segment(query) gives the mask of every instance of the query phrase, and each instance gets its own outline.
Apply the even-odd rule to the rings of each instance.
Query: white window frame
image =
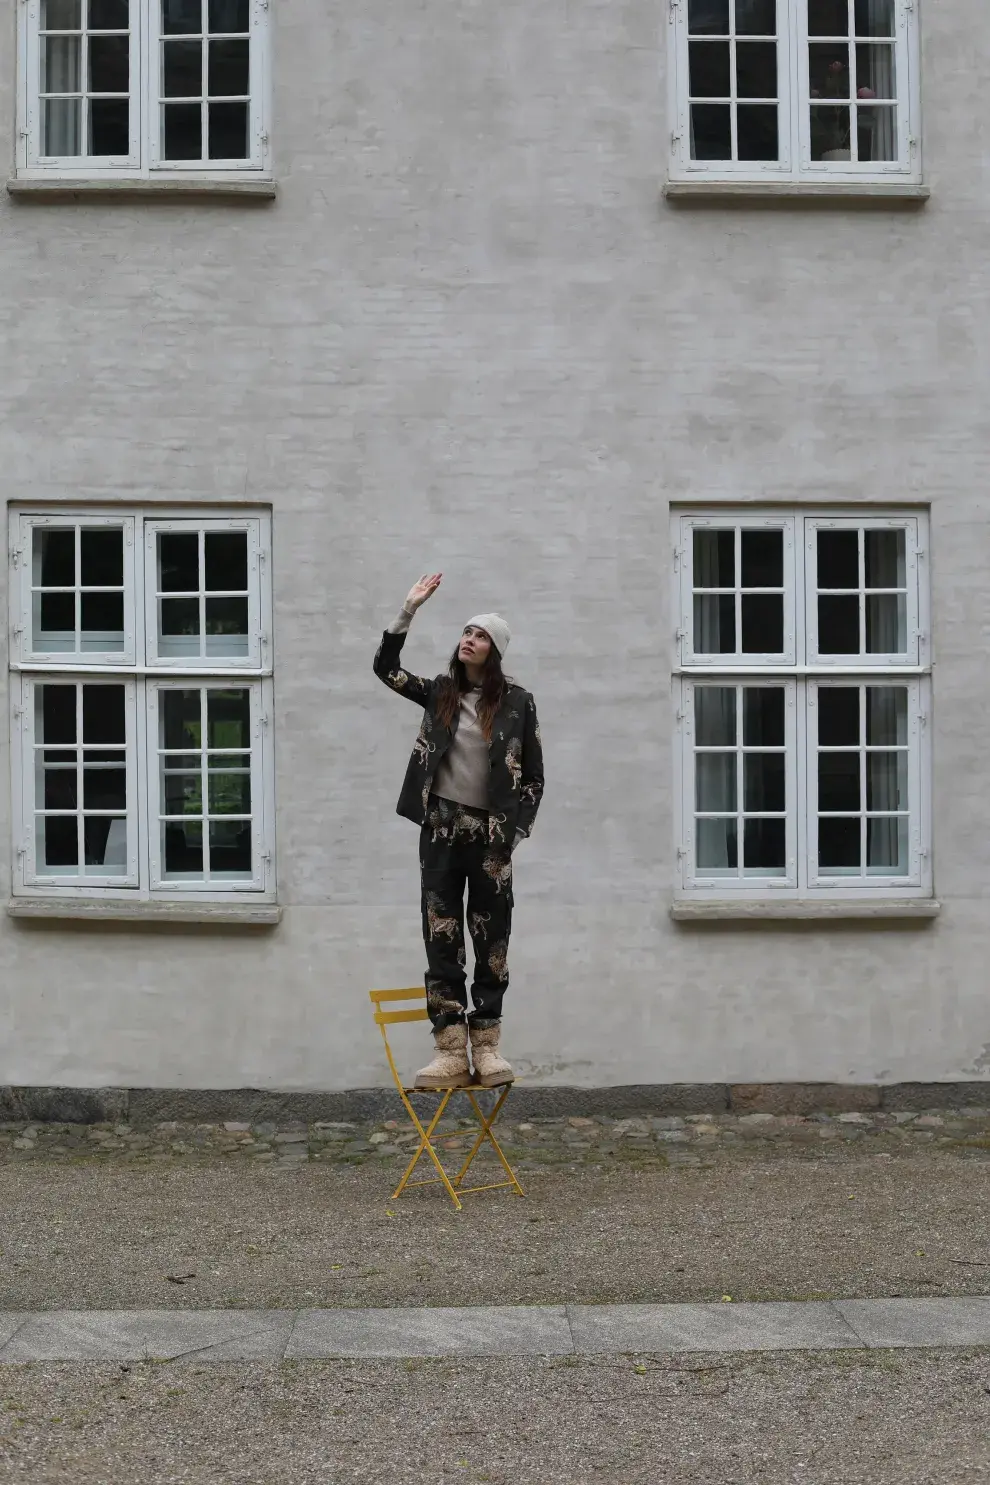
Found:
[[[166,160],[161,158],[160,95],[160,0],[130,0],[130,150],[126,156],[46,156],[41,154],[42,107],[40,97],[41,57],[41,0],[20,0],[18,7],[18,145],[15,167],[19,178],[147,179],[157,176],[228,180],[233,176],[271,177],[271,28],[269,0],[250,0],[249,21],[250,61],[249,157],[235,160]]]
[[[230,902],[250,897],[252,901],[276,901],[272,643],[271,518],[267,512],[115,509],[81,506],[12,510],[9,525],[10,686],[12,761],[13,895],[38,898],[67,897],[115,901]],[[160,787],[157,710],[161,689],[201,689],[205,687],[248,689],[251,711],[252,876],[248,879],[165,878],[160,857]],[[43,683],[70,682],[95,684],[121,682],[125,689],[127,871],[121,876],[38,871],[36,857],[35,688]],[[154,532],[184,528],[191,532],[225,530],[246,531],[249,539],[249,626],[252,641],[249,657],[157,659],[154,595],[149,628],[145,590],[149,563],[135,560],[136,550],[154,552]],[[31,562],[33,529],[102,525],[124,528],[126,653],[43,654],[31,650],[32,597]]]
[[[675,637],[673,684],[677,728],[675,767],[676,898],[695,900],[788,898],[809,901],[865,901],[871,897],[930,898],[933,890],[931,779],[932,661],[929,576],[929,520],[927,511],[867,507],[842,510],[725,506],[672,511],[671,534],[675,574],[673,610]],[[773,683],[785,686],[787,819],[784,875],[700,871],[696,865],[694,709],[697,688],[702,685],[739,686]],[[818,696],[824,685],[885,684],[907,687],[908,857],[904,874],[824,872],[818,866],[817,731],[814,720]],[[693,530],[785,526],[791,523],[795,563],[788,579],[785,538],[785,583],[791,582],[795,628],[793,656],[783,663],[778,657],[754,655],[696,655],[692,648]],[[908,592],[905,654],[818,656],[815,542],[820,529],[858,529],[905,529]],[[739,798],[736,809],[741,821],[744,805]],[[859,748],[865,755],[867,744],[863,734]]]
[[[894,44],[898,95],[897,108],[898,160],[889,162],[817,161],[811,160],[807,0],[777,0],[778,72],[778,131],[780,158],[776,161],[716,161],[691,159],[690,90],[688,56],[688,0],[668,0],[668,100],[671,122],[669,178],[674,181],[785,181],[797,183],[920,183],[922,179],[919,0],[894,0],[896,11]],[[735,64],[733,47],[731,64],[734,87]]]

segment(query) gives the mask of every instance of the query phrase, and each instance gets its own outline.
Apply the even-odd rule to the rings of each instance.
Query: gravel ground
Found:
[[[43,1485],[342,1485],[347,1482],[441,1485],[454,1481],[503,1485],[688,1485],[973,1485],[990,1480],[990,1352],[902,1352],[579,1358],[214,1366],[33,1364],[0,1373],[0,1479]]]
[[[49,1156],[38,1150],[0,1164],[0,1310],[73,1308],[300,1307],[542,1303],[754,1300],[990,1293],[990,1153],[979,1145],[912,1143],[889,1133],[853,1140],[714,1143],[697,1165],[665,1165],[649,1149],[572,1155],[559,1140],[547,1142],[547,1162],[525,1173],[526,1200],[503,1191],[471,1196],[457,1214],[437,1187],[390,1201],[397,1161],[257,1163],[210,1152],[144,1163],[134,1158]]]

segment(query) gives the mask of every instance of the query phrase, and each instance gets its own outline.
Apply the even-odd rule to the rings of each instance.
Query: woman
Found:
[[[499,1051],[502,999],[508,983],[507,956],[513,902],[511,853],[520,840],[530,835],[544,787],[540,734],[532,695],[503,675],[501,662],[510,638],[509,626],[496,614],[477,615],[465,627],[445,674],[429,680],[402,669],[399,657],[413,616],[438,588],[443,574],[424,575],[412,588],[397,619],[386,629],[374,661],[374,673],[391,689],[422,707],[425,713],[401,791],[397,812],[421,826],[420,853],[423,929],[427,960],[426,991],[436,1050],[432,1061],[417,1075],[416,1086],[427,1089],[476,1084],[489,1088],[513,1081],[513,1071]],[[463,899],[466,885],[469,927],[475,955],[471,1014],[467,1015]],[[468,1059],[469,1034],[474,1068],[473,1080]]]

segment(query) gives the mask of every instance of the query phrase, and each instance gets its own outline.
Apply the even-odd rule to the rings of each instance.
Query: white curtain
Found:
[[[78,156],[81,152],[81,121],[82,99],[69,97],[49,97],[44,100],[45,122],[43,151],[48,156]],[[43,40],[44,58],[42,89],[47,94],[70,94],[80,91],[80,38],[76,36],[49,36]]]
[[[896,107],[891,106],[873,106],[866,104],[866,113],[861,110],[860,117],[872,121],[869,136],[869,158],[875,161],[896,161],[897,155]],[[858,78],[858,87],[868,86],[879,101],[896,98],[894,66],[894,44],[892,38],[890,44],[872,44],[867,48],[870,60],[869,75],[866,79]],[[893,0],[866,0],[870,35],[876,37],[893,36]],[[864,157],[864,132],[860,136],[861,159]]]

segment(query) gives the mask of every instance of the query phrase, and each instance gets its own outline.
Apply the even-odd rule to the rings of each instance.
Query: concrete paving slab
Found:
[[[204,1311],[55,1311],[31,1315],[0,1350],[0,1363],[11,1364],[34,1361],[132,1360],[210,1355],[218,1360],[258,1359],[281,1356],[291,1330],[292,1312]]]
[[[857,1347],[862,1344],[852,1328],[825,1302],[790,1303],[782,1302],[765,1304],[727,1303],[708,1305],[685,1304],[610,1306],[571,1306],[567,1308],[576,1353],[597,1353],[827,1349]]]
[[[872,1348],[946,1346],[990,1346],[990,1305],[985,1297],[946,1297],[942,1298],[902,1298],[834,1301],[834,1307],[856,1332],[864,1345]]]
[[[564,1307],[465,1307],[459,1308],[367,1310],[305,1310],[300,1312],[285,1354],[287,1359],[346,1357],[487,1356],[568,1354],[574,1347]]]

